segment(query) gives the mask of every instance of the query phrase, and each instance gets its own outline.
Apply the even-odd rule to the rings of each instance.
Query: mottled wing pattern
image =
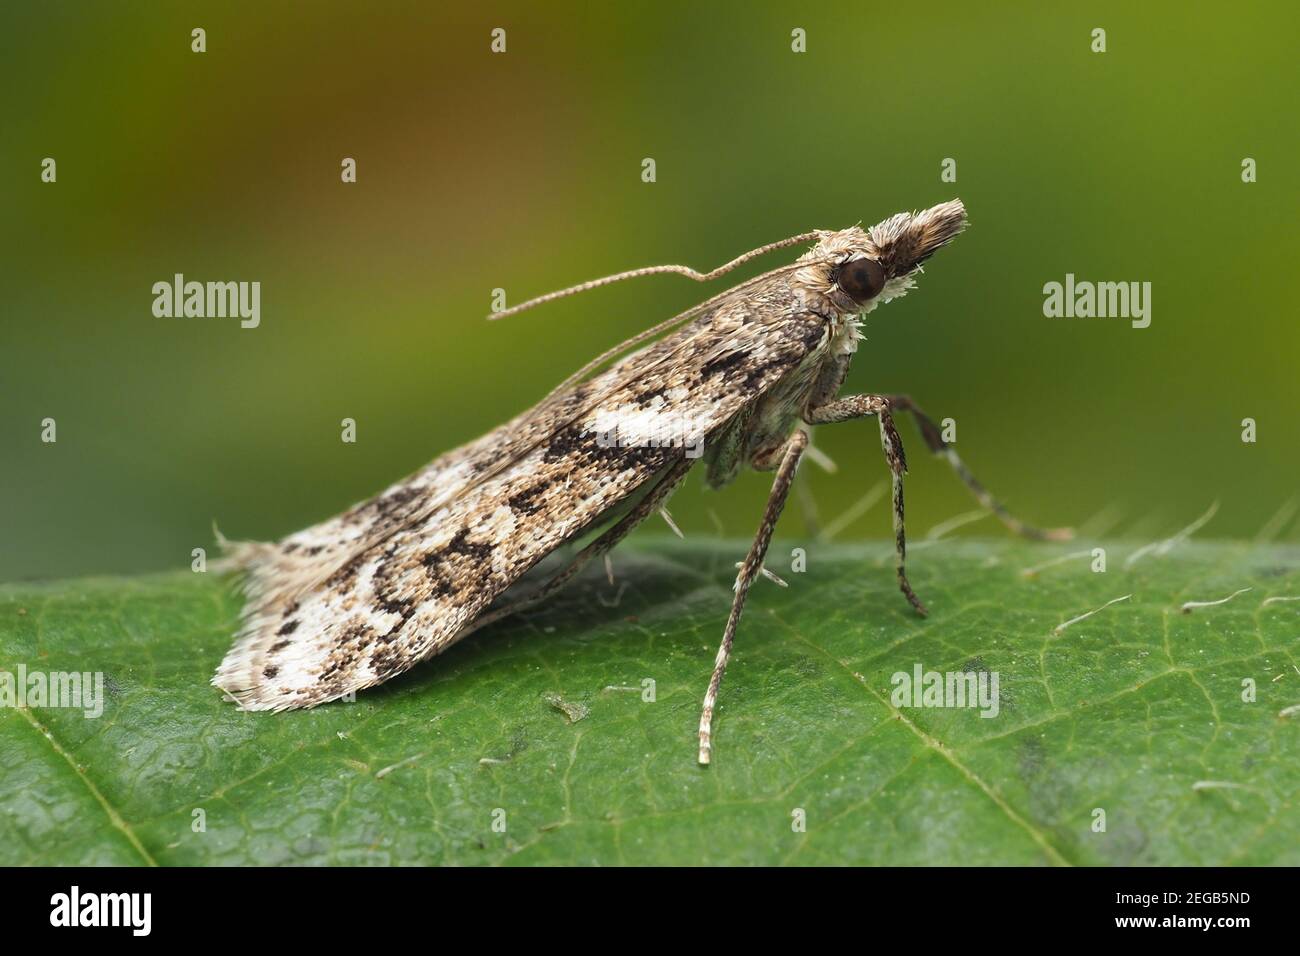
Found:
[[[476,440],[440,456],[424,468],[338,516],[290,535],[278,542],[222,541],[233,564],[250,572],[245,582],[251,613],[264,613],[286,606],[327,579],[336,570],[404,528],[424,522],[470,488],[513,463],[561,427],[634,382],[681,364],[685,355],[708,358],[710,348],[722,354],[742,346],[732,334],[742,321],[739,294],[744,288],[749,302],[777,305],[790,294],[782,269],[715,298],[701,317],[678,332],[623,358],[597,378],[558,389],[533,407]]]
[[[795,312],[789,287],[778,278],[733,300],[723,299],[691,324],[628,357],[589,381],[557,394],[486,437],[440,458],[415,476],[338,518],[258,552],[247,550],[249,601],[243,628],[213,681],[251,710],[311,706],[381,682],[453,644],[464,627],[531,567],[633,493],[683,452],[680,448],[604,447],[596,429],[603,412],[631,407],[690,419],[708,432],[718,429],[826,343],[828,325],[822,316]],[[277,580],[285,561],[302,562],[296,583]],[[319,582],[321,558],[347,554]]]

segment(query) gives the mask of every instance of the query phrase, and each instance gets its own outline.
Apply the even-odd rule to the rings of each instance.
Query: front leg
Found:
[[[928,612],[913,590],[907,577],[905,568],[906,550],[903,479],[907,469],[904,449],[892,417],[890,400],[884,396],[858,395],[833,401],[816,408],[810,408],[804,417],[810,425],[840,422],[863,417],[876,416],[879,422],[882,449],[891,471],[893,519],[896,553],[896,574],[900,590],[919,615],[926,616]]]
[[[1013,532],[1028,539],[1057,541],[1068,540],[1074,535],[1070,528],[1041,529],[1024,523],[1010,513],[972,474],[951,445],[944,441],[940,430],[909,396],[903,395],[882,396],[893,410],[910,412],[930,450],[935,454],[944,456],[958,477],[980,504],[994,515]]]

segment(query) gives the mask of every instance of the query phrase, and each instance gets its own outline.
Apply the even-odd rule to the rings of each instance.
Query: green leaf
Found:
[[[0,708],[0,864],[564,863],[1173,864],[1300,864],[1300,716],[1296,642],[1300,603],[1264,600],[1300,594],[1300,549],[1190,543],[1125,564],[1133,545],[1109,546],[1106,573],[1093,572],[1088,547],[940,541],[914,547],[911,578],[932,616],[917,619],[894,588],[891,553],[881,545],[812,546],[803,572],[791,571],[792,542],[774,544],[768,565],[791,585],[756,582],[722,691],[712,767],[695,765],[698,710],[727,611],[741,542],[651,543],[615,553],[616,588],[596,569],[543,610],[481,632],[440,657],[352,702],[278,715],[237,711],[207,682],[230,641],[241,602],[226,582],[192,573],[0,587],[0,670],[103,672],[106,700],[98,719],[67,708]],[[998,672],[999,713],[984,719],[977,708],[894,707],[894,674],[925,670]],[[1217,600],[1248,586],[1229,602],[1180,613],[1183,602]],[[1056,632],[1057,625],[1129,593],[1130,597]],[[1022,569],[1083,551],[1028,578]],[[1257,687],[1254,702],[1242,700],[1247,678]]]

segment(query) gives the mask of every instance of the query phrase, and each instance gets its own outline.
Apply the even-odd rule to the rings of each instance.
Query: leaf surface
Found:
[[[101,717],[62,707],[0,707],[0,864],[621,864],[1300,864],[1300,734],[1298,648],[1300,603],[1264,599],[1300,595],[1300,548],[1195,543],[1124,566],[1133,544],[1107,545],[1107,572],[1092,572],[1090,546],[938,541],[913,548],[911,578],[932,616],[917,619],[893,587],[892,554],[881,544],[808,547],[806,571],[791,571],[792,542],[776,542],[767,565],[791,584],[755,583],[721,695],[712,768],[695,765],[697,713],[727,611],[741,542],[650,540],[615,553],[616,585],[596,570],[543,609],[485,630],[438,658],[352,702],[281,714],[239,712],[207,684],[234,631],[241,601],[226,581],[193,573],[0,586],[0,670],[102,672],[105,683]],[[998,673],[998,713],[985,719],[980,708],[898,706],[896,675],[921,671]],[[1227,603],[1181,613],[1184,601],[1215,600],[1249,587]],[[1132,596],[1055,632],[1058,625],[1126,594]],[[1021,570],[1076,553],[1028,578]]]

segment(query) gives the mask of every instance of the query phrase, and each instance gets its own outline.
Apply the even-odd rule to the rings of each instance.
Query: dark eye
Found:
[[[882,266],[877,262],[868,258],[861,258],[844,263],[838,270],[835,279],[839,287],[857,303],[863,303],[879,294],[885,283],[885,275]]]

